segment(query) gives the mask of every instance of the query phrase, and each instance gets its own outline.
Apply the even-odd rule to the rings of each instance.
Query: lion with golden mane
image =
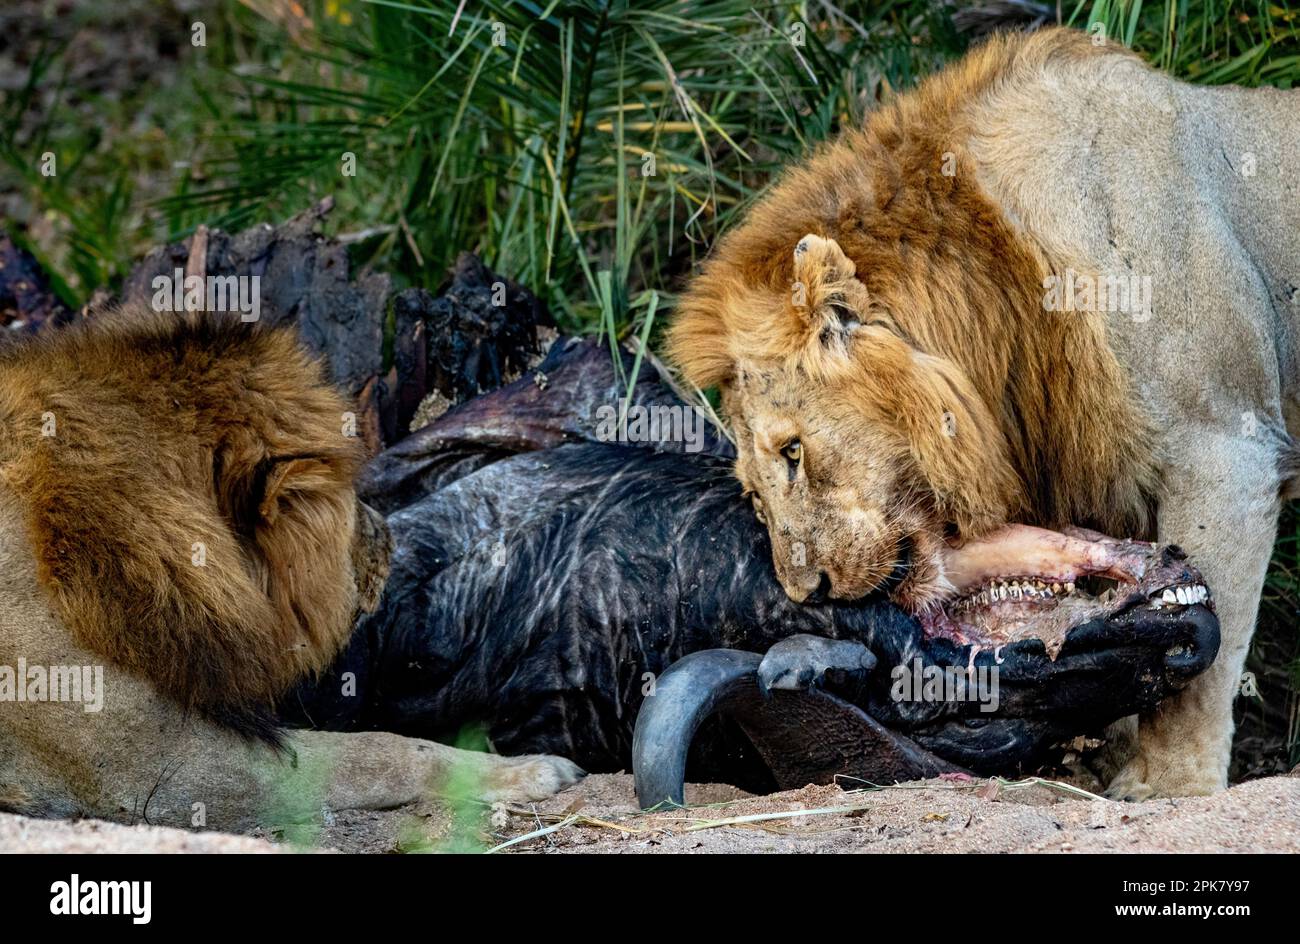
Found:
[[[1300,205],[1293,179],[1300,142],[1300,92],[1190,87],[1150,68],[1129,51],[1081,33],[1055,29],[995,38],[790,171],[717,246],[682,298],[668,339],[670,356],[694,385],[718,387],[738,445],[736,472],[769,530],[776,574],[791,597],[854,599],[882,587],[906,605],[921,610],[953,592],[944,572],[944,549],[1017,522],[1176,542],[1194,556],[1215,593],[1223,640],[1216,665],[1155,713],[1111,733],[1111,795],[1126,798],[1207,793],[1226,786],[1233,710],[1281,508],[1294,476],[1300,310]]]

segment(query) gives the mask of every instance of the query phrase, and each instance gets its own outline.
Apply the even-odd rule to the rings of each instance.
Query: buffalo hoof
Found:
[[[836,640],[805,634],[798,634],[777,642],[764,655],[758,669],[758,685],[765,696],[775,691],[802,691],[814,688],[823,688],[838,694],[846,694],[844,688],[860,685],[877,664],[876,658],[862,643],[852,640]]]

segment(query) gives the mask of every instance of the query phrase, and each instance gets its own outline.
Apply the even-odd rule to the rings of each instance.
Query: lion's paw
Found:
[[[1170,797],[1208,795],[1223,789],[1226,785],[1222,778],[1209,774],[1203,769],[1191,769],[1181,764],[1173,768],[1155,766],[1139,752],[1112,780],[1104,795],[1113,800],[1133,802]],[[1152,771],[1165,770],[1163,774],[1152,775]]]
[[[485,779],[480,797],[489,802],[522,802],[541,801],[577,783],[586,776],[586,772],[574,762],[561,757],[549,755],[525,755],[518,757],[504,757],[494,758],[493,768]]]
[[[1144,770],[1140,772],[1133,769],[1133,765],[1129,765],[1116,774],[1107,788],[1104,795],[1109,799],[1127,802],[1139,802],[1156,797],[1154,788],[1143,779]]]

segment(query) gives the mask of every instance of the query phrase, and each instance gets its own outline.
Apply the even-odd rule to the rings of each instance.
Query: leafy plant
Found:
[[[1272,85],[1290,89],[1300,78],[1300,13],[1283,0],[1165,0],[1161,3],[1126,0],[1079,0],[1067,23],[1091,30],[1100,26],[1106,34],[1143,53],[1151,63],[1189,81],[1204,84]]]
[[[41,49],[36,56],[24,86],[0,104],[0,160],[49,211],[61,215],[68,223],[67,261],[80,285],[92,287],[109,283],[119,276],[119,257],[113,248],[120,242],[131,197],[130,177],[120,170],[107,188],[83,199],[67,182],[76,180],[78,171],[92,144],[85,148],[67,148],[52,140],[52,123],[38,125],[22,144],[17,137],[24,115],[31,110],[38,88],[48,71],[58,67],[58,58],[48,49]],[[51,285],[65,303],[75,304],[75,294],[66,279],[55,277]],[[17,233],[18,240],[41,260],[45,261],[39,248]]]
[[[877,100],[965,48],[942,8],[919,2],[858,3],[842,7],[736,0],[556,0],[545,4],[504,0],[455,5],[441,0],[376,0],[334,9],[351,14],[351,27],[325,16],[318,32],[279,69],[246,69],[231,75],[241,106],[233,115],[213,104],[226,159],[208,166],[222,185],[185,191],[168,204],[186,217],[231,226],[282,214],[323,192],[340,193],[339,217],[379,231],[363,248],[367,257],[417,283],[436,286],[457,251],[473,247],[492,266],[537,289],[573,328],[602,328],[612,334],[645,327],[645,316],[698,254],[783,164],[863,115]]]

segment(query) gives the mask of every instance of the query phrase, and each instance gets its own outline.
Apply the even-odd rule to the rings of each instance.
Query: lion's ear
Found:
[[[794,323],[801,325],[805,345],[815,337],[824,346],[840,349],[857,328],[868,320],[876,308],[866,287],[856,276],[856,266],[835,240],[809,233],[795,245],[793,269],[795,280],[791,291],[790,307]]]
[[[253,520],[241,522],[241,530],[254,536],[252,550],[267,582],[267,590],[289,624],[298,623],[309,637],[334,624],[341,614],[346,624],[351,601],[336,575],[345,574],[351,552],[357,508],[351,485],[353,457],[345,452],[322,451],[314,454],[267,458],[258,464],[256,474],[247,486],[253,490],[246,505]]]
[[[336,485],[338,477],[326,456],[304,456],[269,462],[257,508],[258,524],[273,527],[283,510],[292,508],[295,501],[310,502],[313,493],[332,489]]]
[[[856,265],[844,252],[835,239],[807,233],[794,247],[794,271],[796,279],[835,281],[851,278],[856,275]]]

